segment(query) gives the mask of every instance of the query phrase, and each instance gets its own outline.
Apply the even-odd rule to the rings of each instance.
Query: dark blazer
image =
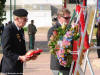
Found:
[[[18,30],[14,23],[11,24],[6,26],[4,29],[2,36],[2,43],[3,53],[3,57],[1,61],[1,67],[2,65],[1,72],[3,73],[23,73],[23,63],[22,62],[18,60],[18,57],[21,55],[25,55],[26,51],[25,43],[24,34],[24,30],[22,29],[18,31]],[[20,75],[22,74],[13,74],[15,75]],[[12,75],[14,75],[12,74],[10,74]]]
[[[71,69],[67,67],[66,68],[60,65],[58,60],[56,56],[55,58],[55,55],[51,54],[50,67],[51,70],[61,70],[59,71],[63,70],[67,70],[67,71]],[[55,25],[49,29],[48,34],[48,41],[50,37],[53,33],[53,30],[56,29],[61,26],[59,22],[57,22],[56,25]]]

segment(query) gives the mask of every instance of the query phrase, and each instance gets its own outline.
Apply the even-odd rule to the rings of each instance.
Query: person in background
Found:
[[[95,26],[97,29],[96,37],[97,41],[97,46],[100,46],[100,22],[98,22]],[[100,49],[97,49],[97,53],[99,59],[100,57]]]
[[[10,21],[9,20],[8,25],[12,23],[12,21]]]
[[[0,35],[2,35],[4,29],[4,25],[3,23],[0,27]]]
[[[9,24],[5,23],[5,27],[6,26]]]
[[[4,29],[4,25],[3,23],[0,27],[0,47],[2,45],[1,40],[2,40],[1,37]]]
[[[48,31],[48,37],[47,35],[48,40],[48,42],[50,38],[53,33],[53,30],[61,26],[59,23],[57,24],[56,25],[57,21],[58,23],[57,17],[54,17],[52,20],[52,26]]]
[[[29,61],[29,58],[25,55],[26,53],[26,49],[24,35],[24,31],[23,27],[24,27],[27,21],[27,17],[28,13],[27,10],[23,9],[16,9],[16,11],[15,9],[13,13],[14,21],[15,22],[8,24],[10,25],[5,26],[3,32],[2,36],[2,40],[3,56],[1,62],[1,68],[0,66],[1,70],[1,75],[23,75],[23,62]],[[35,60],[37,56],[36,55],[32,56],[34,57],[34,61]]]
[[[34,20],[31,20],[31,24],[28,25],[28,29],[29,41],[29,49],[34,49],[35,37],[35,35],[37,31],[36,26],[34,24]]]
[[[64,23],[68,24],[70,20],[70,11],[67,9],[61,9],[63,10],[58,10],[56,21],[56,22],[48,31],[48,37],[47,35],[48,38],[48,42],[50,38],[53,33],[53,31],[62,25],[64,24],[62,23]],[[58,59],[54,56],[56,55],[51,54],[50,68],[52,70],[53,74],[54,75],[61,75],[59,74],[64,75],[69,75],[70,67],[64,67],[60,65]]]

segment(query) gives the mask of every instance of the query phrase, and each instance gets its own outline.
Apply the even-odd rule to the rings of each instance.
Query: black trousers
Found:
[[[100,46],[100,36],[97,35],[96,37],[97,39],[97,46]],[[98,58],[100,58],[100,49],[97,49]]]
[[[35,35],[29,35],[29,49],[34,49],[35,37]]]

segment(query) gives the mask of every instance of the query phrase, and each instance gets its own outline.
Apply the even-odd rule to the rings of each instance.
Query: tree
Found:
[[[1,26],[4,19],[5,21],[6,17],[5,4],[6,0],[0,0],[0,24]]]

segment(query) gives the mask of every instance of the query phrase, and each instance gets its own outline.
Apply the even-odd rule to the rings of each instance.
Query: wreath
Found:
[[[62,26],[58,28],[53,31],[53,35],[51,35],[50,40],[49,39],[48,45],[50,49],[51,54],[54,54],[57,58],[59,62],[59,64],[65,67],[70,67],[70,66],[72,62],[72,56],[71,52],[72,52],[73,47],[72,43],[73,45],[73,40],[77,40],[80,36],[78,29],[78,25],[75,25],[73,28],[72,25],[68,25],[64,24]]]

